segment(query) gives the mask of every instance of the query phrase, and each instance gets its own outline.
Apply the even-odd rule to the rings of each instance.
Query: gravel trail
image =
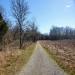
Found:
[[[69,75],[63,71],[52,58],[49,58],[46,52],[41,46],[38,41],[36,47],[36,48],[29,61],[26,66],[24,66],[20,73],[16,74],[19,75]]]

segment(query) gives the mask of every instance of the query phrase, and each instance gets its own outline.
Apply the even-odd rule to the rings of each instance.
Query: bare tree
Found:
[[[37,41],[39,37],[39,33],[38,28],[35,22],[33,21],[31,22],[29,22],[25,32],[24,31],[23,43],[25,41],[29,41],[36,42]]]
[[[26,0],[11,0],[12,7],[12,11],[13,15],[17,22],[19,26],[20,35],[19,39],[20,37],[19,41],[20,39],[20,50],[22,47],[22,35],[21,37],[22,33],[22,27],[24,24],[27,16],[28,10],[28,6]]]

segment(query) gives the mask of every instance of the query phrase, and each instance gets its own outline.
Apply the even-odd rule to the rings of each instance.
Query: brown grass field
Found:
[[[75,75],[75,40],[60,40],[58,41],[42,41],[40,42],[42,46],[46,49],[50,56],[52,56],[61,67],[71,75]]]
[[[0,51],[0,75],[15,75],[15,73],[19,71],[22,67],[24,65],[27,63],[30,57],[33,52],[34,48],[34,44],[30,45],[27,43],[26,47],[27,46],[26,48],[23,48],[23,50],[21,50],[17,48],[12,48],[14,47],[10,48],[12,47],[8,48],[7,46],[7,49],[4,51]]]

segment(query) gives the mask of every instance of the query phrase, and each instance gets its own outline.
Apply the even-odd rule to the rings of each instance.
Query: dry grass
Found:
[[[64,40],[62,41],[41,41],[42,46],[45,48],[46,48],[47,52],[51,55],[49,56],[52,56],[61,67],[71,75],[75,75],[75,40]]]
[[[0,54],[0,75],[15,75],[16,72],[20,70],[23,65],[27,63],[33,51],[35,46],[34,45],[33,43],[32,45],[28,47],[24,50],[14,49],[16,50],[11,49],[13,50],[1,51]]]

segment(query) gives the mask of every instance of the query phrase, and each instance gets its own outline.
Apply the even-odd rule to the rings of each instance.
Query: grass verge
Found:
[[[69,67],[62,63],[62,61],[57,55],[53,53],[46,47],[43,48],[45,49],[49,56],[50,57],[52,57],[62,69],[70,75],[75,75],[75,69],[70,69]]]
[[[21,70],[21,69],[28,61],[34,50],[35,44],[32,44],[32,45],[28,47],[24,50],[18,50],[11,52],[10,51],[7,55],[5,52],[5,58],[4,56],[5,61],[5,63],[3,59],[3,63],[0,64],[0,75],[15,75],[15,73],[16,73]],[[1,62],[1,61],[0,60],[0,62]]]

